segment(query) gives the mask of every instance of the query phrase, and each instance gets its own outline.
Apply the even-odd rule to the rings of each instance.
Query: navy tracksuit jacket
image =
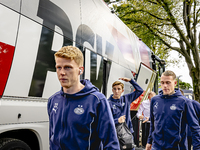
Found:
[[[181,141],[181,140],[185,141],[185,140],[181,138],[185,138],[186,130],[186,124],[188,124],[191,130],[193,137],[193,149],[195,150],[200,149],[200,128],[191,100],[190,100],[183,96],[179,90],[175,90],[175,93],[171,95],[163,95],[163,91],[160,91],[159,95],[155,96],[151,99],[150,112],[150,122],[151,120],[150,131],[148,141],[147,143],[152,144],[152,149],[155,150],[161,150],[172,149],[174,150],[185,149],[186,145],[184,145]]]
[[[126,94],[120,97],[120,99],[113,99],[113,93],[108,100],[109,100],[110,105],[114,120],[115,124],[115,125],[119,124],[118,119],[120,117],[124,115],[125,115],[126,119],[126,122],[132,134],[134,132],[133,129],[131,121],[130,112],[130,104],[135,100],[143,93],[143,90],[132,78],[130,82],[132,84],[135,89],[135,91],[128,94]]]
[[[49,125],[50,150],[97,150],[101,149],[108,150],[119,150],[119,143],[117,137],[114,123],[108,101],[104,95],[98,91],[98,89],[88,80],[81,80],[82,84],[86,86],[82,90],[75,94],[65,94],[62,90],[56,93],[49,98],[48,105]]]

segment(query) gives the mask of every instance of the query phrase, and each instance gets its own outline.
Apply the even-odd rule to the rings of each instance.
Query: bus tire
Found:
[[[20,140],[11,138],[4,138],[0,139],[0,150],[31,150],[31,148],[24,142]]]

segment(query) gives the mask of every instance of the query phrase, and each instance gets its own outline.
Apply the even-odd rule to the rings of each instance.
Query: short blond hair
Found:
[[[163,71],[162,75],[167,76],[172,76],[173,80],[177,79],[176,78],[176,74],[172,71],[168,70],[164,72]]]
[[[156,94],[155,92],[151,91],[148,93],[148,96],[152,95],[153,96],[157,95]]]
[[[121,85],[123,90],[124,88],[124,84],[123,83],[119,81],[115,81],[112,85],[112,88],[117,85]]]
[[[72,46],[65,46],[63,47],[53,55],[56,57],[60,57],[73,60],[79,65],[77,66],[83,66],[83,64],[84,60],[83,55],[80,49],[76,47]]]

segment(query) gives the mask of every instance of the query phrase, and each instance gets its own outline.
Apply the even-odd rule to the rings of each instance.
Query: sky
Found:
[[[189,71],[186,63],[184,58],[183,57],[180,61],[179,65],[169,65],[168,68],[167,66],[165,70],[169,70],[173,71],[176,75],[177,77],[180,76],[179,79],[184,82],[189,83],[192,85],[192,80],[189,74]],[[178,57],[178,53],[174,51],[171,51],[170,54],[170,59],[177,59]]]

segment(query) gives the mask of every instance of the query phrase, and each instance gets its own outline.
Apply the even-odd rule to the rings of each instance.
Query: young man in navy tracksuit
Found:
[[[88,80],[84,80],[80,81],[80,76],[83,72],[83,55],[81,51],[77,48],[72,46],[67,46],[62,48],[57,52],[55,54],[56,67],[57,75],[62,87],[61,90],[49,98],[48,104],[49,126],[50,150],[97,150],[101,149],[108,150],[119,150],[119,144],[116,133],[114,123],[108,101],[102,93]]]
[[[114,120],[115,124],[116,125],[120,123],[122,123],[126,121],[126,123],[129,128],[132,134],[134,132],[133,129],[131,121],[130,112],[130,104],[135,100],[143,93],[143,89],[132,79],[126,78],[119,78],[119,80],[122,80],[126,82],[130,82],[133,86],[135,89],[135,91],[128,94],[126,94],[122,96],[121,95],[124,91],[124,85],[123,83],[119,81],[115,81],[112,85],[112,90],[113,94],[108,98],[110,105]]]
[[[146,150],[165,150],[169,149],[172,150],[187,149],[187,144],[180,141],[185,141],[185,137],[186,129],[186,124],[188,124],[192,132],[193,138],[193,149],[195,150],[200,149],[200,127],[194,110],[192,104],[191,100],[187,99],[181,94],[180,90],[174,90],[175,86],[177,82],[176,79],[176,75],[171,71],[165,71],[161,77],[161,83],[162,91],[160,91],[159,95],[155,96],[151,99],[150,110],[150,122],[151,120],[150,131],[148,141],[146,146]]]

